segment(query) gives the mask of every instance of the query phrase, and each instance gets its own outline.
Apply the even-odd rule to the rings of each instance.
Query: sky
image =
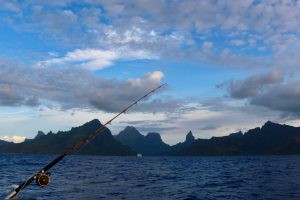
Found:
[[[207,138],[226,135],[239,131],[244,131],[262,125],[268,120],[300,127],[300,73],[299,69],[300,57],[298,53],[300,49],[300,2],[296,0],[237,0],[233,1],[221,0],[157,0],[153,1],[139,0],[85,0],[81,1],[67,0],[34,0],[12,1],[0,0],[0,139],[9,141],[20,142],[27,138],[33,138],[40,129],[46,133],[50,131],[68,130],[96,118],[104,123],[133,101],[160,84],[167,83],[167,87],[163,88],[119,118],[109,127],[114,135],[127,126],[134,126],[143,134],[150,132],[159,132],[166,143],[173,144],[183,140],[190,129],[196,138]]]

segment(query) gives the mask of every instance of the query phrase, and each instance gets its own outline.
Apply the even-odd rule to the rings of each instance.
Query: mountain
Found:
[[[193,143],[195,141],[195,137],[193,135],[191,131],[188,131],[190,132],[186,135],[186,139],[184,143],[188,144],[188,145]]]
[[[145,136],[140,133],[136,128],[129,126],[126,127],[126,128],[117,135],[114,137],[123,144],[130,147],[133,151],[140,153],[144,155],[161,155],[170,150],[170,146],[164,143],[158,133],[149,133]]]
[[[22,143],[16,144],[8,144],[0,146],[0,152],[10,152],[33,153],[42,153],[59,154],[63,152],[77,143],[81,140],[86,136],[102,125],[99,120],[95,119],[83,125],[64,132],[60,131],[55,134],[51,132],[44,134],[40,131],[35,138],[30,140],[26,140]],[[106,128],[92,140],[81,148],[79,151],[75,152],[77,154],[102,155],[132,155],[136,154],[126,146],[115,140],[108,128]]]
[[[47,134],[43,133],[45,132],[39,131],[38,131],[37,135],[33,138],[35,139],[39,139]]]
[[[2,145],[9,144],[11,143],[3,140],[0,140],[0,147]]]
[[[172,146],[168,145],[162,141],[161,137],[158,133],[150,132],[145,136],[140,133],[136,128],[128,126],[116,136],[112,136],[110,131],[107,127],[95,138],[81,148],[76,154],[103,155],[136,155],[136,153],[142,153],[143,155],[154,156],[162,155],[189,156],[224,155],[260,155],[273,154],[277,155],[292,154],[300,154],[300,128],[291,126],[278,124],[268,121],[263,126],[252,129],[243,134],[242,132],[233,133],[227,136],[219,137],[213,137],[209,139],[195,139],[191,131],[186,136],[185,141]],[[27,139],[23,142],[17,144],[0,140],[0,152],[33,153],[40,153],[59,154],[76,144],[86,136],[102,125],[99,120],[93,120],[83,125],[64,132],[60,131],[56,133],[50,132],[46,134],[40,131],[38,133],[34,139]]]
[[[174,155],[190,155],[194,156],[207,155],[252,155],[275,154],[300,154],[300,128],[290,126],[277,124],[269,121],[260,128],[255,128],[250,130],[244,134],[240,132],[231,134],[229,136],[217,137],[213,137],[210,139],[197,139],[193,144],[186,148],[177,151]]]
[[[181,142],[175,145],[171,146],[170,153],[170,155],[172,155],[176,152],[183,149],[188,147],[194,143],[195,142],[195,138],[192,133],[193,132],[189,131],[184,142]]]
[[[130,147],[132,149],[137,151],[135,152],[139,152],[139,150],[141,147],[141,141],[144,140],[144,136],[134,127],[130,126],[128,126],[123,130],[120,133],[114,137],[123,144]]]

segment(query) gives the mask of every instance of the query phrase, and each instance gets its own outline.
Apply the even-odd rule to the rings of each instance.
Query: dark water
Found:
[[[300,199],[300,156],[268,156],[246,157],[145,157],[141,158],[133,157],[69,156],[51,170],[52,174],[52,181],[49,187],[42,189],[33,184],[26,188],[20,195],[18,199],[56,200],[71,199],[182,199],[286,199]],[[41,167],[51,160],[55,156],[41,155],[0,154],[0,195],[7,194],[10,190],[10,185],[23,181],[33,173],[39,171]]]

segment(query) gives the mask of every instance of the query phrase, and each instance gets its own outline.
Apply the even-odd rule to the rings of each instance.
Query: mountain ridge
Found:
[[[76,144],[84,138],[89,134],[95,131],[101,124],[99,120],[95,119],[91,121],[86,123],[81,126],[72,128],[68,131],[59,131],[56,133],[52,133],[52,131],[44,135],[38,134],[40,136],[33,139],[28,139],[21,143],[15,144],[8,144],[0,146],[0,152],[27,153],[59,154]],[[115,140],[108,128],[104,128],[100,134],[88,143],[84,145],[75,154],[101,155],[133,155],[136,153],[132,151],[127,147],[123,145],[119,142]]]
[[[249,130],[243,134],[242,132],[234,133],[227,136],[217,137],[213,137],[210,139],[198,139],[190,146],[182,150],[175,153],[175,155],[185,155],[194,156],[213,155],[211,156],[220,155],[267,155],[273,154],[277,155],[288,154],[300,154],[300,128],[287,125],[278,124],[268,121],[261,127],[257,127]]]
[[[161,156],[165,155],[178,156],[237,155],[285,154],[300,154],[300,127],[295,127],[283,124],[279,124],[268,121],[260,127],[253,128],[243,133],[241,131],[224,136],[218,137],[212,137],[209,139],[195,139],[191,130],[186,134],[186,138],[184,142],[180,142],[174,145],[168,145],[162,139],[159,133],[154,132],[150,132],[146,135],[142,135],[134,126],[127,126],[118,134],[113,136],[108,128],[105,128],[101,134],[100,134],[81,149],[77,154],[100,155],[135,155],[139,153],[150,156]],[[58,154],[77,143],[101,125],[100,120],[94,119],[78,127],[74,127],[67,131],[58,131],[56,134],[51,131],[46,134],[39,131],[35,138],[31,139],[27,139],[23,142],[17,144],[0,140],[0,152],[27,153],[37,153]]]
[[[130,147],[133,151],[147,155],[151,156],[156,155],[160,155],[167,152],[168,151],[170,146],[162,141],[160,134],[154,132],[150,132],[145,136],[140,133],[136,128],[129,126],[128,126],[117,135],[115,135],[115,138],[123,144]]]

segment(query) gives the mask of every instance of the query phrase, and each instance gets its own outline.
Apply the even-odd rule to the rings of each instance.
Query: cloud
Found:
[[[300,115],[300,104],[299,100],[300,96],[300,88],[298,87],[300,83],[299,81],[295,82],[291,82],[286,84],[275,85],[277,86],[272,87],[256,96],[252,98],[250,98],[250,103],[254,105],[257,105],[265,107],[274,110],[282,111],[286,114],[291,115],[291,114],[299,117]]]
[[[220,127],[217,125],[210,124],[199,128],[199,130],[202,130],[200,131],[205,130],[214,130]]]
[[[15,136],[10,136],[4,135],[6,136],[0,136],[0,140],[3,140],[9,142],[20,143],[24,141],[25,139],[26,138],[22,136],[18,136],[14,135]]]
[[[0,65],[0,105],[5,106],[19,106],[23,105],[30,106],[42,105],[53,106],[57,106],[63,109],[80,108],[97,109],[112,112],[119,111],[132,102],[154,88],[160,85],[164,76],[163,72],[157,71],[147,73],[145,76],[138,78],[118,81],[116,80],[105,79],[95,74],[88,70],[79,68],[66,68],[60,69],[54,68],[26,67],[3,61]],[[152,98],[148,100],[155,105],[147,106],[147,102],[144,102],[139,109],[148,110],[158,105],[164,105],[166,110],[169,106],[174,105],[163,100]]]
[[[122,48],[111,50],[89,49],[76,49],[72,51],[66,53],[63,57],[59,57],[55,54],[51,53],[50,56],[54,56],[57,58],[52,58],[47,60],[41,61],[36,64],[36,66],[41,67],[48,67],[52,66],[61,67],[78,67],[95,71],[96,70],[100,70],[113,65],[116,60],[127,60],[150,59],[157,59],[158,57],[148,52],[141,50],[133,51]]]
[[[222,88],[227,88],[231,97],[239,99],[243,99],[248,97],[252,97],[257,95],[268,86],[276,85],[277,84],[282,82],[283,80],[283,74],[278,71],[273,71],[265,73],[253,75],[243,80],[237,80],[223,83],[218,85],[217,87]]]
[[[153,82],[157,83],[158,85],[160,81],[164,76],[163,72],[159,71],[153,71],[155,72],[148,73],[144,76],[146,77],[141,78],[131,79],[127,80],[133,85],[138,86],[147,85],[148,83],[151,84]]]
[[[257,62],[256,56],[252,56],[246,53],[259,51],[263,49],[282,62],[289,60],[279,59],[281,54],[288,50],[290,44],[295,44],[299,39],[300,29],[298,23],[300,3],[296,1],[283,1],[277,0],[255,1],[251,0],[232,2],[226,2],[221,0],[213,1],[186,1],[182,2],[172,1],[156,1],[150,3],[146,1],[87,1],[79,7],[75,1],[62,1],[62,3],[51,3],[47,1],[24,1],[17,4],[3,2],[6,15],[1,21],[21,31],[27,31],[36,33],[47,41],[56,42],[69,49],[85,50],[87,46],[93,49],[106,49],[106,51],[124,50],[122,56],[129,57],[132,52],[136,52],[143,57],[151,55],[152,57],[180,59],[184,57],[219,65],[221,63],[225,66],[236,66],[240,67],[246,65],[245,68],[260,66],[268,61],[268,57],[261,56],[262,62]],[[223,41],[231,41],[220,46],[214,42],[214,47],[217,51],[206,54],[199,48],[199,43],[204,43],[205,48],[212,46],[204,41],[218,41],[221,37]],[[231,48],[231,44],[238,45],[243,45],[247,40],[251,45],[231,55],[220,54],[225,48]],[[89,67],[109,65],[113,58],[103,61],[96,59],[86,63]],[[58,61],[62,61],[68,57],[65,56]],[[216,58],[222,59],[216,63]]]
[[[217,88],[223,88],[227,89],[230,97],[235,99],[242,100],[246,100],[250,105],[263,107],[275,111],[281,111],[281,118],[290,117],[300,116],[300,104],[298,100],[300,97],[300,89],[296,86],[300,85],[300,81],[297,79],[290,79],[284,80],[284,74],[279,71],[272,71],[270,72],[253,75],[244,79],[227,82],[218,85]]]
[[[27,20],[32,23],[28,23],[28,29],[32,29],[40,31],[36,25],[38,24],[42,26],[48,31],[52,33],[54,37],[63,34],[72,34],[72,31],[74,27],[78,22],[78,18],[76,14],[70,9],[54,10],[50,10],[44,9],[42,5],[41,7],[37,5],[32,7],[30,19]]]
[[[202,46],[202,47],[204,50],[208,50],[212,48],[213,48],[213,43],[208,41],[205,41]]]
[[[6,98],[1,98],[0,100],[1,104],[8,104],[13,106],[14,105],[21,104],[19,103],[24,103],[24,99],[19,95],[11,88],[8,86],[6,87],[4,87],[0,88],[0,95]]]
[[[118,59],[118,55],[114,52],[110,51],[106,51],[94,49],[76,49],[76,50],[69,52],[63,57],[59,58],[55,58],[40,62],[36,65],[41,66],[65,66],[80,67],[92,70],[97,70],[102,69],[111,65],[112,65],[114,60]]]
[[[16,13],[20,12],[21,10],[20,6],[16,3],[10,2],[5,1],[5,2],[0,3],[3,5],[1,7],[9,11]]]

